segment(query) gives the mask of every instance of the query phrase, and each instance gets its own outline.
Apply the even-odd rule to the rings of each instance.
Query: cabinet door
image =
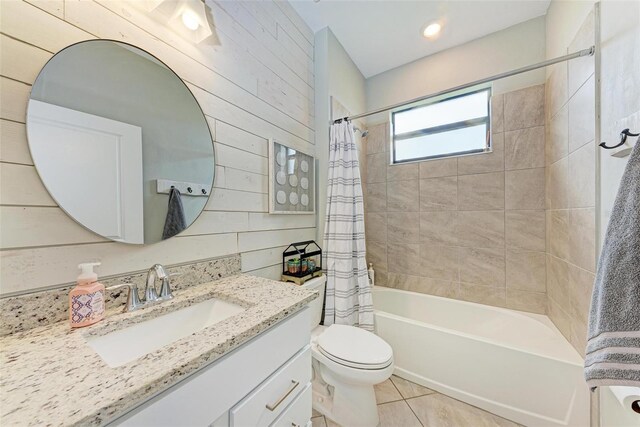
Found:
[[[311,351],[308,344],[304,349],[290,360],[263,383],[259,386],[230,411],[230,425],[235,427],[256,426],[269,426],[287,406],[295,399],[311,380]]]
[[[272,427],[301,427],[309,425],[312,412],[312,386],[310,382],[302,392],[283,412],[278,419],[273,422]]]

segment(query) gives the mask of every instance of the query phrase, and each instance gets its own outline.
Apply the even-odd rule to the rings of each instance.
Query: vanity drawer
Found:
[[[251,426],[266,426],[272,423],[285,408],[295,399],[311,380],[312,370],[311,351],[308,345],[299,352],[239,403],[230,410],[230,425],[238,427]]]
[[[272,427],[303,427],[309,425],[312,412],[312,386],[310,382],[302,392],[281,414],[272,425]]]

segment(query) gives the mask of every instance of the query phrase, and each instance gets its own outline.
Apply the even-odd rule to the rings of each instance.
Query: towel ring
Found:
[[[629,128],[625,128],[627,129],[622,130],[620,134],[620,142],[616,145],[612,146],[608,146],[605,142],[600,143],[599,146],[606,149],[614,149],[619,147],[625,144],[628,136],[637,137],[635,136],[640,136],[640,133],[632,133]]]

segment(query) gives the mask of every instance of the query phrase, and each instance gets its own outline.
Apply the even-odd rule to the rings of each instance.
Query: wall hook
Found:
[[[628,136],[637,137],[635,136],[640,136],[640,133],[632,133],[629,128],[625,128],[627,129],[622,130],[620,134],[620,142],[616,145],[612,146],[608,146],[605,142],[600,143],[599,146],[606,149],[614,149],[619,147],[625,144]]]

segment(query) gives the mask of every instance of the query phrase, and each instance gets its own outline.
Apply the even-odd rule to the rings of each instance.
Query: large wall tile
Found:
[[[500,248],[504,247],[505,238],[504,233],[505,226],[504,219],[504,211],[500,210],[494,211],[458,211],[456,235],[457,233],[457,241],[460,246],[488,248]]]
[[[495,133],[504,132],[504,97],[503,93],[498,95],[493,95],[491,98],[491,132]]]
[[[546,314],[547,298],[545,292],[533,292],[506,288],[506,307],[513,309],[518,310],[540,314]]]
[[[563,106],[555,116],[549,120],[546,145],[546,164],[551,164],[567,156],[568,154],[568,104]]]
[[[571,208],[591,207],[595,205],[596,181],[595,144],[592,142],[583,146],[570,154],[568,160],[568,203]]]
[[[420,275],[423,276],[438,279],[458,281],[458,271],[459,267],[458,258],[458,248],[449,246],[439,246],[428,244],[421,244],[420,249],[420,260],[421,258]]]
[[[570,98],[580,88],[595,71],[595,56],[585,56],[567,62],[568,70],[568,93]],[[595,15],[592,10],[583,23],[569,47],[569,52],[574,52],[591,47],[595,44]]]
[[[506,284],[508,289],[528,291],[546,293],[546,261],[544,252],[537,252],[514,250],[506,250]]]
[[[549,210],[547,213],[547,241],[549,253],[559,258],[565,259],[569,258],[569,210]]]
[[[458,206],[458,192],[457,187],[458,178],[454,176],[450,177],[444,177],[425,179],[419,181],[420,195],[420,211],[443,210],[457,210]]]
[[[391,273],[400,273],[405,274],[420,275],[420,244],[396,243],[389,242],[387,246],[387,253],[388,271]]]
[[[571,333],[571,320],[569,315],[562,309],[560,305],[552,299],[548,297],[547,302],[547,314],[554,324],[566,339],[569,340]]]
[[[393,181],[387,183],[387,209],[389,212],[396,211],[400,211],[417,212],[419,209],[419,180],[411,180],[409,181]]]
[[[589,311],[595,277],[594,273],[590,272],[569,264],[568,268],[569,272],[570,301],[571,301],[569,313],[574,323],[586,324],[588,320]]]
[[[545,168],[537,168],[535,169],[529,169],[509,171],[506,172],[505,197],[505,203],[506,209],[543,209],[545,206]]]
[[[494,287],[505,287],[505,262],[504,249],[468,248],[459,248],[460,280],[462,282]]]
[[[572,319],[571,326],[571,334],[569,340],[572,345],[578,352],[583,359],[585,358],[586,347],[587,343],[587,324],[577,322]]]
[[[420,212],[388,212],[388,242],[409,243],[420,243]]]
[[[448,158],[444,159],[441,159],[425,161],[419,163],[419,175],[420,179],[448,176],[453,176],[457,175],[457,158]]]
[[[524,249],[538,251],[545,251],[546,245],[545,243],[546,235],[545,231],[546,225],[545,211],[541,210],[516,210],[505,212],[505,242],[507,247]]]
[[[504,133],[494,133],[492,136],[492,150],[491,152],[458,157],[458,174],[461,175],[474,174],[498,171],[504,170]]]
[[[405,290],[451,298],[459,298],[458,283],[454,281],[449,281],[398,273],[389,273],[388,282],[389,287]]]
[[[410,163],[412,164],[407,164],[391,165],[387,166],[387,180],[389,181],[408,180],[419,179],[419,163]]]
[[[487,286],[468,283],[460,283],[459,290],[460,294],[460,298],[467,301],[490,305],[494,306],[503,307],[506,305],[506,292],[505,288],[491,286]]]
[[[434,211],[430,212],[420,212],[420,242],[438,245],[458,245],[457,234],[457,223],[458,213],[455,211],[451,212],[441,211]]]
[[[387,183],[371,183],[366,185],[365,190],[364,202],[365,212],[385,212],[387,209]]]
[[[504,109],[504,113],[505,131],[516,130],[531,127],[544,125],[544,85],[538,85],[511,92],[505,94]]]
[[[568,73],[567,68],[567,62],[562,62],[552,66],[550,74],[545,86],[545,107],[547,118],[550,119],[555,116],[558,112],[566,103],[568,99],[567,77]]]
[[[365,213],[365,231],[367,240],[381,242],[387,242],[387,212],[372,212],[370,213]]]
[[[546,201],[545,205],[547,209],[562,209],[568,207],[568,158],[566,157],[546,167],[545,172],[545,179],[546,183],[545,188],[545,197]]]
[[[366,254],[368,264],[369,263],[373,263],[376,270],[382,267],[386,269],[387,263],[387,243],[367,240],[366,244],[367,249]]]
[[[544,210],[544,179],[546,138],[544,122],[543,85],[504,95],[497,95],[492,98],[492,153],[439,159],[393,166],[386,164],[389,154],[388,124],[371,126],[367,146],[371,169],[385,165],[385,172],[375,171],[365,189],[365,202],[368,254],[367,262],[373,262],[377,276],[376,283],[407,290],[501,306],[541,313],[546,312],[545,293],[546,281],[544,252],[546,248],[546,218]],[[568,162],[567,135],[565,131],[564,148],[556,149],[550,158],[564,157],[565,195],[566,201]],[[511,209],[505,211],[507,175],[511,176],[510,191]],[[507,284],[507,267],[506,250],[510,251],[509,264],[509,288]],[[568,250],[568,227],[565,231],[567,254]],[[569,126],[565,113],[564,126]],[[563,78],[566,84],[566,66]]]
[[[596,263],[595,258],[596,249],[595,246],[595,208],[584,208],[582,209],[571,209],[569,212],[569,253],[568,260],[574,264],[589,271],[595,272]]]
[[[385,153],[379,153],[367,155],[367,170],[366,183],[379,183],[387,181],[387,163],[388,165],[387,157]]]
[[[389,136],[388,131],[389,127],[388,123],[383,123],[378,125],[368,127],[369,134],[367,136],[365,140],[366,149],[368,155],[373,154],[380,153],[384,153],[388,151],[387,148],[389,144]]]
[[[594,77],[592,76],[576,93],[569,101],[569,106],[568,119],[569,153],[574,151],[595,138],[595,90]]]
[[[547,295],[562,307],[569,308],[570,303],[569,264],[564,260],[556,257],[550,254],[546,254],[547,260]]]
[[[458,177],[458,206],[460,210],[477,210],[504,209],[505,195],[504,176],[504,172],[489,173],[473,175],[463,175]]]
[[[545,126],[539,126],[520,130],[506,132],[504,136],[505,154],[505,166],[505,170],[539,168],[545,166]]]

